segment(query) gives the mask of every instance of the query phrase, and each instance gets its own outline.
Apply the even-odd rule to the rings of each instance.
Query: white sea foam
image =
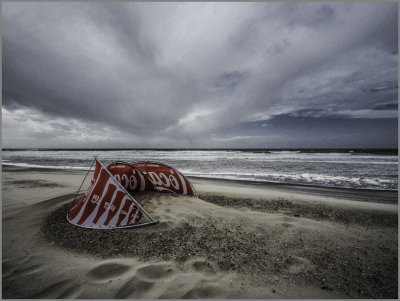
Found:
[[[204,177],[227,179],[299,184],[323,186],[381,189],[397,189],[398,179],[398,157],[394,155],[384,155],[367,153],[317,152],[286,151],[260,152],[229,150],[189,150],[177,151],[155,150],[81,150],[77,151],[63,150],[7,150],[2,153],[3,165],[11,165],[25,167],[65,169],[87,170],[90,165],[96,157],[105,164],[117,161],[133,162],[146,161],[162,162],[178,169],[186,175]]]
[[[9,166],[21,167],[28,168],[34,168],[53,169],[63,169],[82,170],[88,170],[89,168],[89,166],[83,167],[85,166],[63,166],[45,165],[41,165],[25,163],[16,163],[4,162],[4,160],[2,160],[2,165]]]
[[[296,175],[296,174],[265,173],[237,173],[221,172],[201,173],[185,170],[181,171],[187,176],[214,178],[240,180],[246,180],[262,182],[288,183],[299,184],[317,185],[333,187],[345,187],[368,186],[369,188],[380,189],[384,189],[386,185],[390,185],[392,181],[388,179],[370,178],[369,179],[363,178],[340,176],[336,176],[317,174],[313,174],[305,173]]]

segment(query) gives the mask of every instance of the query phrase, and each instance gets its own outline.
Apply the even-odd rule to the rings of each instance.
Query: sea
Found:
[[[90,167],[95,158],[107,165],[112,162],[119,161],[131,163],[147,161],[164,163],[177,169],[189,177],[198,177],[244,181],[250,181],[331,187],[398,191],[398,150],[322,149],[189,149],[28,149],[2,149],[2,166],[9,166],[43,168],[86,170]]]

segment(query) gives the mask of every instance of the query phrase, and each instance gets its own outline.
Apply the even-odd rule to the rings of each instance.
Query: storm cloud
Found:
[[[2,109],[3,147],[377,147],[397,147],[398,77],[397,2],[349,2],[267,3],[4,3],[2,8],[3,100]]]

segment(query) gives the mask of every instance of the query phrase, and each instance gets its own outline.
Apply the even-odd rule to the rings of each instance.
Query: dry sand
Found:
[[[191,179],[200,198],[154,193],[142,193],[134,196],[151,215],[160,221],[159,225],[127,230],[94,230],[75,227],[67,222],[65,216],[73,204],[74,194],[85,172],[3,167],[2,237],[3,271],[2,298],[398,298],[398,237],[397,192],[381,192],[328,189],[198,179]]]

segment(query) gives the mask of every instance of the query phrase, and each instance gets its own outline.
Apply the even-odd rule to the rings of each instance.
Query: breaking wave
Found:
[[[160,150],[3,150],[2,166],[10,166],[30,168],[47,168],[69,170],[87,170],[96,157],[105,164],[117,161],[133,162],[146,161],[162,162],[175,167],[188,176],[250,181],[281,183],[333,187],[388,190],[398,190],[398,158],[397,153],[385,154],[371,152],[337,151],[315,151],[306,152],[298,150],[273,151],[269,150]]]

